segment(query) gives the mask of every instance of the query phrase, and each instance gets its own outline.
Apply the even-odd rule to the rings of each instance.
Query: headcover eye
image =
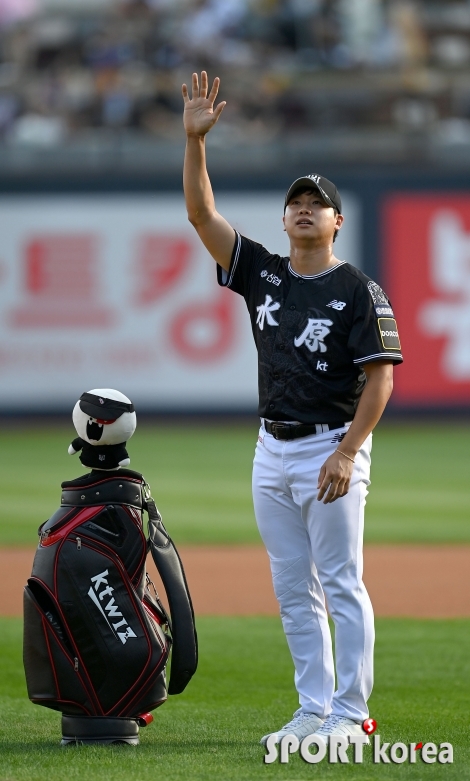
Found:
[[[80,398],[79,403],[80,409],[86,414],[95,419],[100,419],[106,421],[111,421],[116,419],[126,412],[134,412],[135,410],[133,403],[127,403],[99,396],[89,393],[83,393]]]

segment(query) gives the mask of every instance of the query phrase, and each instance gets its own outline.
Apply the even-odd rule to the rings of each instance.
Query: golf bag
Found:
[[[192,606],[181,561],[167,533],[142,475],[129,469],[110,472],[94,470],[78,479],[62,483],[61,507],[39,528],[40,540],[24,595],[24,663],[29,697],[33,702],[62,712],[63,746],[69,742],[117,742],[138,743],[138,729],[153,720],[149,712],[162,704],[167,698],[165,667],[172,648],[171,673],[167,693],[176,694],[183,691],[197,668],[197,643]],[[149,547],[167,595],[172,619],[166,613],[146,572],[146,558]],[[143,533],[143,510],[148,512],[149,539]]]

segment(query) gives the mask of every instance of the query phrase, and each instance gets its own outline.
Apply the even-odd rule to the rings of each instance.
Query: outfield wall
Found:
[[[187,220],[183,200],[175,183],[134,182],[109,182],[4,183],[0,201],[0,412],[60,412],[69,410],[80,393],[94,387],[117,387],[131,397],[141,410],[165,412],[255,411],[256,407],[256,356],[243,300],[217,286],[213,264]],[[357,174],[326,171],[341,189],[346,220],[335,249],[337,256],[358,266],[385,286],[397,315],[406,363],[395,372],[395,408],[470,407],[470,190],[465,179],[454,176]],[[215,182],[218,209],[239,231],[264,244],[271,251],[286,255],[288,246],[281,224],[283,195],[281,181],[233,182]]]

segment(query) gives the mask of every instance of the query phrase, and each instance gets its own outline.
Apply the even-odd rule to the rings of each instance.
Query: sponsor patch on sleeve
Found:
[[[378,323],[382,344],[385,349],[400,350],[401,347],[396,322],[394,318],[379,318]]]
[[[394,318],[394,314],[392,308],[389,306],[379,305],[375,305],[375,311],[378,317],[381,317],[386,316]]]

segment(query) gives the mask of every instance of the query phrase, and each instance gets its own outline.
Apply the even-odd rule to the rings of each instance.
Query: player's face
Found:
[[[327,204],[317,190],[307,190],[299,193],[295,193],[287,205],[283,220],[286,232],[291,240],[299,240],[303,243],[306,239],[316,244],[327,244],[332,242],[335,231],[341,227],[343,220],[342,215],[337,214],[334,209]]]

